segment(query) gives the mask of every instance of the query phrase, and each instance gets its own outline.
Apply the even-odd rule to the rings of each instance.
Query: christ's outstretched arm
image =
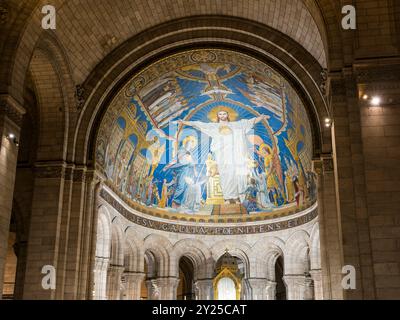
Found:
[[[256,118],[254,124],[256,124],[262,121],[267,121],[270,117],[267,115],[260,115],[260,116]]]
[[[198,122],[194,121],[190,121],[178,120],[178,124],[181,126],[187,125],[185,126],[191,126],[197,129],[201,130],[201,127],[198,126]]]
[[[211,136],[212,134],[211,129],[213,124],[209,123],[202,122],[198,121],[187,121],[179,120],[178,123],[180,126],[184,126],[184,125],[193,127],[194,128],[206,134]]]

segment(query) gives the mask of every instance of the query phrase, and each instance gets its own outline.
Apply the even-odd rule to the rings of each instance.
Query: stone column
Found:
[[[95,287],[94,279],[95,275],[94,272],[95,268],[97,232],[98,210],[98,203],[103,184],[94,171],[91,170],[87,172],[87,190],[86,195],[83,234],[84,238],[82,252],[82,258],[80,267],[78,299],[83,300],[89,299],[93,297],[92,292]]]
[[[65,194],[64,198],[66,202],[70,201],[68,217],[68,230],[64,233],[67,240],[68,240],[65,247],[66,253],[63,260],[65,264],[65,284],[62,295],[63,299],[70,300],[76,300],[78,296],[78,293],[80,270],[84,265],[86,261],[81,261],[81,258],[85,257],[81,251],[83,246],[87,245],[87,243],[82,241],[82,236],[84,231],[84,219],[85,215],[84,209],[86,197],[85,196],[87,186],[86,183],[86,167],[76,167],[72,171],[71,180],[66,182],[65,187],[65,191],[69,185],[68,199],[66,198],[67,194]]]
[[[168,278],[159,278],[146,281],[146,285],[148,290],[148,300],[177,300],[177,290],[179,282],[179,278],[170,277]]]
[[[268,282],[270,282],[266,279],[253,279],[249,278],[248,281],[251,287],[252,291],[252,296],[247,298],[253,300],[267,300],[267,290]]]
[[[318,197],[318,217],[320,240],[321,268],[322,272],[322,285],[323,295],[325,299],[344,299],[343,289],[341,288],[343,257],[342,240],[340,214],[337,204],[337,189],[335,173],[334,171],[335,165],[334,159],[331,154],[323,154],[320,160],[313,161],[313,170],[317,173]]]
[[[267,281],[266,296],[266,300],[276,300],[276,291],[277,283],[272,281],[267,280],[269,281]]]
[[[194,285],[196,292],[196,300],[212,300],[214,299],[213,280],[211,279],[200,279],[202,280],[197,280]]]
[[[283,279],[287,290],[287,300],[303,300],[305,299],[305,295],[306,277],[303,275],[285,275]]]
[[[9,228],[12,208],[16,169],[18,150],[18,144],[22,117],[25,111],[10,95],[0,95],[0,298],[2,297],[4,270],[8,247],[8,242]],[[12,134],[16,137],[6,137]]]
[[[179,283],[180,279],[178,278],[171,277],[167,278],[160,278],[155,280],[157,285],[160,290],[160,294],[161,300],[177,300],[177,290]]]
[[[17,263],[16,277],[15,281],[14,298],[16,300],[21,300],[23,296],[23,292],[25,279],[26,259],[27,253],[27,242],[25,241],[18,241],[14,246],[14,250],[17,257],[18,258]]]
[[[140,300],[141,296],[141,290],[142,282],[143,282],[145,278],[145,274],[143,273],[132,273],[128,272],[124,274],[126,281],[126,300]]]
[[[121,280],[124,269],[124,267],[122,266],[110,266],[108,267],[107,278],[107,294],[108,300],[121,300]]]
[[[306,275],[308,276],[305,276],[304,288],[302,300],[314,300],[314,282],[312,279],[311,275]]]
[[[109,259],[108,258],[104,258],[97,257],[95,258],[94,277],[94,288],[92,293],[94,301],[95,300],[107,300],[107,272],[109,263]]]
[[[62,292],[64,291],[65,267],[64,261],[66,241],[64,236],[67,229],[68,225],[63,225],[64,218],[63,213],[66,213],[67,205],[63,203],[64,195],[64,187],[66,171],[66,164],[63,162],[40,162],[35,164],[35,175],[30,228],[28,239],[27,261],[24,292],[23,297],[25,299],[48,300],[57,298],[62,300]],[[41,271],[44,266],[52,266],[56,273],[56,279],[55,290],[51,289],[44,289],[42,286],[42,280],[44,276]]]
[[[320,270],[313,270],[309,272],[311,276],[314,284],[314,299],[317,300],[324,300],[322,282],[322,271]]]
[[[147,290],[147,300],[159,300],[159,293],[158,289],[153,281],[154,280],[146,280],[145,283]]]

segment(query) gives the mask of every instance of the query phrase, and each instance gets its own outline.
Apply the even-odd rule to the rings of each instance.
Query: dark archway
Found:
[[[287,300],[286,291],[286,287],[283,280],[284,272],[284,262],[282,257],[280,255],[277,260],[275,264],[276,294],[276,300]]]
[[[193,264],[190,259],[186,257],[182,257],[179,262],[179,276],[180,280],[177,293],[177,300],[194,300],[195,296],[193,288],[194,274],[194,268]]]

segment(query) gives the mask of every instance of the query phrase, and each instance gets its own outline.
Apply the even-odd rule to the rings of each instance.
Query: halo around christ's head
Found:
[[[224,111],[228,113],[230,121],[235,121],[238,119],[238,115],[237,111],[232,108],[224,106],[218,106],[214,108],[208,113],[208,119],[213,122],[218,122],[218,118],[217,114],[221,111]]]

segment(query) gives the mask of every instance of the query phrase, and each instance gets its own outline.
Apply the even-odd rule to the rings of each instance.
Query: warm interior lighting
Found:
[[[329,118],[325,118],[325,127],[329,128],[330,126],[331,128],[331,119]]]
[[[369,96],[366,94],[364,94],[362,98],[364,99],[362,100],[368,100]]]
[[[376,96],[377,97],[373,97],[371,101],[371,104],[375,106],[379,106],[381,102],[381,98]]]
[[[9,133],[6,137],[7,139],[11,141],[18,147],[19,147],[19,142],[16,137],[15,134],[11,133]]]

